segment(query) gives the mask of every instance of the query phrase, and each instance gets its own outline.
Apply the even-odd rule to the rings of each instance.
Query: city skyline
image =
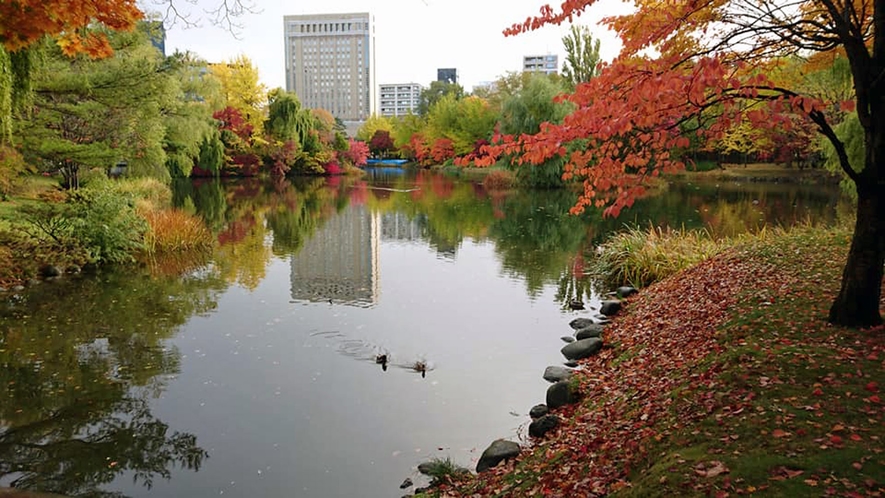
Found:
[[[326,2],[295,7],[281,1],[262,2],[260,11],[237,19],[241,26],[236,37],[226,30],[209,25],[204,19],[201,27],[184,29],[180,23],[167,26],[167,53],[175,50],[190,51],[210,62],[221,62],[244,54],[258,68],[262,82],[270,88],[286,88],[283,18],[287,15],[369,12],[374,17],[376,36],[376,83],[414,82],[426,85],[436,80],[436,68],[458,67],[463,88],[468,91],[481,82],[494,80],[508,72],[520,72],[524,55],[533,54],[564,54],[561,39],[568,31],[569,25],[553,26],[515,37],[503,37],[502,29],[537,13],[542,2],[535,0],[518,0],[477,4],[463,0],[451,0],[445,3],[434,0],[367,1],[345,0],[327,0]],[[580,23],[590,26],[594,36],[601,39],[603,60],[611,60],[621,47],[612,33],[595,26],[600,17],[624,11],[625,7],[618,0],[603,0],[580,19]],[[183,4],[183,9],[191,8],[195,19],[205,15],[196,7]]]

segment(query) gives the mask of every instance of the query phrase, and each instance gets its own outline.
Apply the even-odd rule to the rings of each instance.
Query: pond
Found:
[[[362,179],[318,178],[276,183],[199,181],[176,186],[174,204],[203,216],[216,235],[219,247],[208,264],[179,261],[154,262],[143,272],[109,272],[45,283],[0,304],[0,484],[57,492],[72,496],[147,496],[378,497],[401,496],[400,483],[407,477],[423,485],[415,465],[438,456],[472,468],[484,448],[497,437],[524,441],[530,407],[545,400],[544,368],[563,363],[561,336],[570,334],[569,320],[593,311],[572,311],[567,304],[577,297],[594,307],[599,297],[583,271],[596,246],[625,223],[701,227],[722,235],[808,220],[832,223],[840,211],[838,190],[794,185],[674,183],[658,195],[643,199],[617,219],[604,219],[596,212],[579,218],[567,214],[573,195],[557,191],[498,193],[431,173],[378,168]]]

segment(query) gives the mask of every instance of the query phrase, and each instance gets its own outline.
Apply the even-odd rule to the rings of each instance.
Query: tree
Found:
[[[419,105],[417,111],[419,116],[426,116],[433,106],[444,97],[450,95],[456,100],[461,99],[464,95],[464,91],[462,86],[456,83],[451,83],[444,81],[433,81],[428,87],[423,89],[421,93]]]
[[[572,211],[579,212],[589,205],[607,206],[606,214],[616,215],[643,191],[643,179],[684,167],[683,159],[672,153],[690,144],[686,131],[705,139],[716,138],[736,123],[747,120],[757,127],[789,126],[789,114],[801,115],[810,120],[832,145],[846,176],[857,186],[856,223],[840,289],[827,317],[832,323],[849,326],[871,326],[883,323],[879,308],[885,254],[885,84],[885,1],[801,0],[786,3],[774,0],[723,0],[715,2],[663,2],[639,0],[633,13],[606,18],[605,24],[619,33],[624,45],[617,59],[569,98],[578,108],[559,125],[552,125],[535,136],[521,140],[503,136],[499,151],[521,152],[525,161],[536,164],[567,151],[565,143],[584,138],[589,146],[568,154],[565,177],[583,179],[584,189]],[[800,85],[781,86],[766,75],[786,57],[802,54],[814,65],[821,58],[833,59],[843,53],[851,69],[855,100],[841,103],[841,111],[856,109],[864,134],[864,164],[853,164],[834,129],[833,102]],[[508,28],[507,34],[516,34],[572,19],[593,4],[595,0],[576,0],[563,3],[559,11],[546,6],[540,15]]]
[[[33,69],[33,97],[30,108],[16,120],[15,134],[20,139],[25,157],[35,164],[43,164],[48,169],[62,169],[70,187],[76,188],[79,168],[106,168],[122,160],[127,161],[130,174],[168,178],[163,140],[166,133],[163,115],[177,107],[172,65],[166,63],[141,31],[111,34],[109,39],[116,50],[113,56],[96,60],[80,56],[72,58],[64,55],[58,47],[46,43],[41,47],[45,52],[41,63]]]
[[[566,54],[562,70],[563,76],[572,90],[579,84],[588,81],[598,74],[600,40],[594,40],[588,26],[572,25],[568,35],[564,36],[562,40]]]
[[[230,107],[237,110],[248,123],[252,125],[253,132],[260,135],[265,117],[265,106],[267,102],[267,89],[260,81],[258,71],[249,58],[244,55],[239,55],[228,61],[217,64],[209,64],[210,71],[221,82],[221,102],[215,103],[214,108]]]
[[[373,154],[382,157],[386,157],[387,153],[393,149],[394,149],[394,142],[388,130],[377,130],[373,136],[369,144],[369,148]]]
[[[393,130],[393,125],[390,119],[373,114],[373,115],[369,117],[357,131],[356,138],[361,141],[368,143],[379,129],[390,132]]]

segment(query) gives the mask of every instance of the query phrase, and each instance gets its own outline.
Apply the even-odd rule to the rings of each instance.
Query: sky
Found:
[[[494,80],[510,71],[520,71],[523,55],[558,54],[561,67],[564,56],[561,39],[568,31],[568,26],[550,26],[535,32],[504,38],[502,29],[539,12],[544,0],[328,0],[306,1],[254,0],[255,12],[245,14],[236,20],[242,26],[235,35],[212,24],[204,10],[217,6],[222,0],[198,0],[195,6],[186,0],[172,0],[179,11],[190,12],[191,20],[199,20],[199,27],[184,27],[181,23],[167,24],[166,51],[171,54],[174,50],[191,51],[210,62],[220,62],[242,54],[248,57],[258,69],[262,82],[270,88],[285,87],[283,20],[284,15],[356,12],[368,12],[373,15],[375,24],[376,84],[413,82],[427,85],[436,79],[436,68],[458,68],[461,85],[469,92],[477,84]],[[602,0],[578,19],[578,23],[588,25],[595,37],[601,40],[601,58],[610,61],[620,49],[616,36],[595,24],[604,16],[623,12],[626,7],[617,0]],[[142,6],[146,10],[158,7],[148,3]],[[159,3],[166,0],[147,0]]]

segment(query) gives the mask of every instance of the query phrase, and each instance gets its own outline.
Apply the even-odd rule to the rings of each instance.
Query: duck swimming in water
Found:
[[[389,359],[387,354],[380,354],[375,356],[375,363],[381,365],[383,371],[387,371],[387,366]]]

